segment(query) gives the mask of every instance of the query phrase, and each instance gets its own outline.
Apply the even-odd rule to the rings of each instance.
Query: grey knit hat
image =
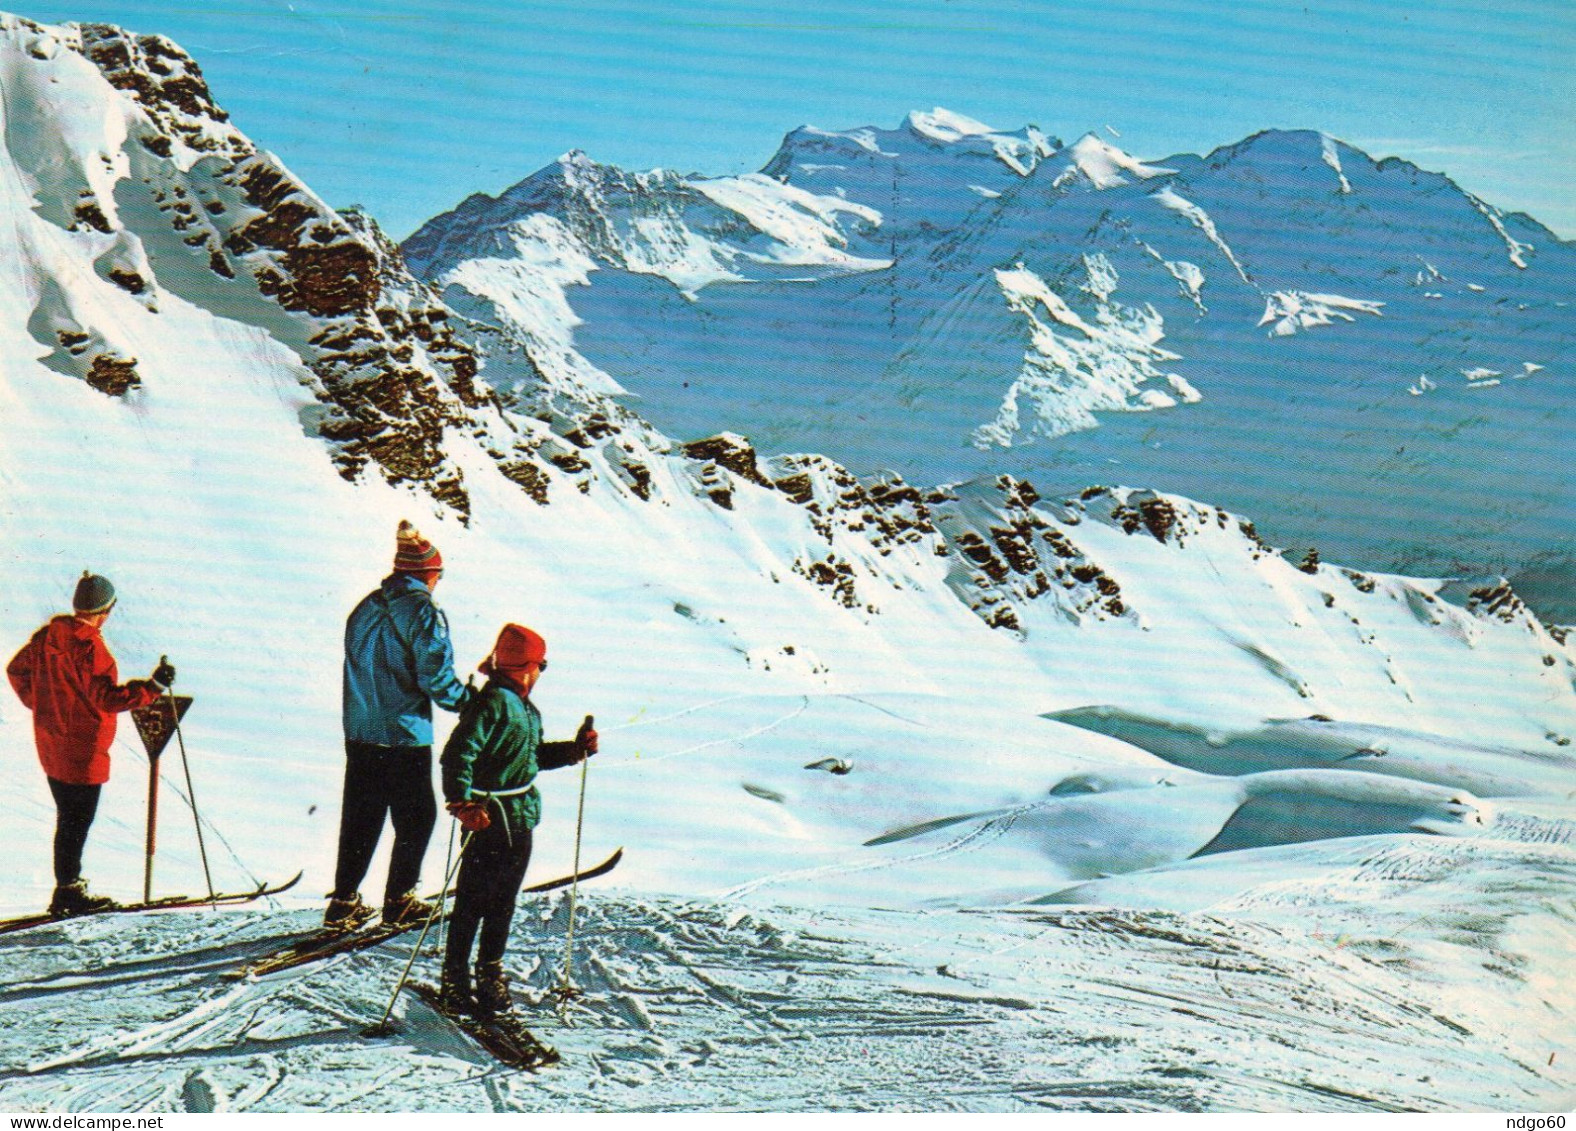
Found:
[[[79,614],[95,614],[108,611],[116,602],[115,586],[106,578],[85,570],[76,587],[73,600],[74,611]]]

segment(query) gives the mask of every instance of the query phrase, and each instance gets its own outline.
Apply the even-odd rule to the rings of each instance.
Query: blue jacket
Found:
[[[433,739],[431,704],[459,712],[469,700],[471,691],[458,680],[453,668],[453,653],[447,619],[435,604],[427,587],[415,577],[395,572],[355,607],[346,624],[343,687],[343,721],[346,740],[389,746],[431,746]]]

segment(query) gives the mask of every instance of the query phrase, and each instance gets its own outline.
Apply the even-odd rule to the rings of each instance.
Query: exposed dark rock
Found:
[[[102,353],[95,356],[85,379],[90,386],[104,394],[121,398],[130,390],[141,386],[142,382],[136,368],[138,360],[122,358],[112,353]]]
[[[548,457],[550,462],[562,470],[573,474],[589,470],[590,464],[577,454],[570,452],[552,454]]]
[[[840,603],[849,608],[858,608],[860,604],[856,589],[851,565],[834,554],[823,560],[807,561],[801,558],[795,561],[794,570],[817,584],[829,589]]]
[[[238,133],[226,126],[228,115],[214,103],[198,63],[168,40],[156,35],[134,36],[117,27],[101,24],[80,25],[80,52],[98,68],[111,85],[130,94],[164,135],[164,141],[140,137],[143,145],[159,156],[168,156],[169,139],[176,138],[194,151],[232,153],[251,150]]]
[[[723,433],[714,436],[684,444],[682,449],[685,455],[691,459],[711,461],[750,482],[769,488],[774,485],[762,472],[755,449],[745,438],[731,433]]]
[[[798,504],[803,505],[811,502],[813,487],[809,473],[801,472],[775,480],[775,487],[782,492],[792,501]]]
[[[86,224],[96,230],[105,233],[111,232],[112,228],[97,199],[89,195],[77,204],[73,213],[77,220]]]
[[[1530,618],[1527,608],[1505,579],[1501,578],[1495,584],[1475,589],[1470,592],[1466,606],[1467,611],[1489,616],[1508,624],[1522,622]]]
[[[118,286],[134,295],[140,295],[147,289],[147,283],[139,273],[121,268],[112,268],[107,273],[107,278]]]
[[[1039,560],[1032,542],[1032,530],[1018,525],[1008,529],[992,526],[989,530],[992,541],[1015,573],[1026,575],[1034,573],[1038,568]]]
[[[1377,587],[1373,579],[1362,573],[1352,570],[1344,569],[1340,572],[1347,578],[1358,591],[1365,593],[1373,593]]]
[[[1011,605],[1001,604],[992,609],[986,619],[987,624],[991,627],[1022,633],[1022,626],[1016,612]]]
[[[1138,505],[1139,514],[1144,525],[1156,540],[1162,543],[1167,542],[1169,534],[1177,527],[1179,516],[1174,504],[1168,499],[1163,497],[1155,497],[1142,500]]]
[[[991,580],[998,582],[1005,581],[1008,575],[1008,567],[1000,560],[981,536],[972,530],[966,530],[954,536],[953,542],[967,559],[980,567]]]
[[[519,459],[499,463],[500,471],[508,478],[523,488],[528,496],[540,505],[548,505],[550,477],[531,460]]]

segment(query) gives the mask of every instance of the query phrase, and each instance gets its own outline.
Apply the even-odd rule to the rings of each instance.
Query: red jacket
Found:
[[[120,686],[116,664],[104,643],[98,627],[68,615],[60,615],[39,630],[8,664],[7,677],[24,705],[33,712],[35,737],[40,761],[48,777],[67,784],[98,785],[109,780],[109,749],[116,732],[115,713],[146,706],[157,700],[161,692],[151,681],[137,679]]]

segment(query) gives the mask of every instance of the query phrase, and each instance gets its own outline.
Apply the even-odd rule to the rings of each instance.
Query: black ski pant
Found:
[[[505,953],[510,927],[531,854],[533,833],[528,827],[509,831],[504,820],[494,811],[492,825],[474,835],[464,850],[455,889],[455,904],[450,920],[444,967],[456,975],[466,970],[472,945],[480,927],[476,964],[499,961]]]
[[[53,865],[56,884],[62,886],[70,885],[80,879],[82,858],[89,831],[95,817],[102,786],[71,784],[47,778],[57,811],[56,829],[53,844]]]
[[[345,772],[334,896],[345,899],[357,891],[366,876],[387,816],[394,827],[394,841],[385,889],[385,902],[414,889],[419,881],[421,866],[436,820],[436,806],[431,777],[431,746],[380,746],[347,740]]]

